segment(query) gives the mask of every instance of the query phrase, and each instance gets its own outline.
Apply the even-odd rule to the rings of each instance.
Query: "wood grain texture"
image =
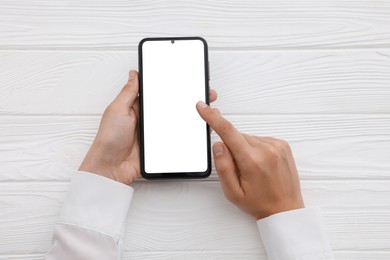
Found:
[[[132,256],[145,257],[153,259],[160,254],[175,259],[184,253],[203,256],[210,260],[231,252],[231,259],[237,259],[242,252],[244,259],[265,259],[262,244],[254,220],[233,206],[225,199],[218,182],[182,182],[178,183],[166,182],[143,182],[134,185],[136,191],[127,221],[127,229],[124,240],[125,251]],[[307,205],[314,205],[322,207],[326,224],[334,251],[346,252],[377,250],[388,255],[388,246],[390,242],[390,181],[302,181],[303,194]],[[27,254],[42,253],[49,249],[52,230],[68,186],[66,182],[2,182],[0,186],[0,240],[0,255],[9,255],[22,253]]]
[[[331,52],[214,52],[210,53],[211,71],[211,86],[219,92],[219,99],[215,104],[226,114],[314,114],[318,113],[337,114],[359,114],[390,113],[390,52],[358,51],[333,51]],[[127,80],[128,70],[137,67],[137,57],[135,52],[6,52],[2,51],[0,55],[0,114],[101,114],[117,94]]]
[[[390,153],[390,116],[379,115],[353,116],[349,115],[345,116],[303,116],[226,116],[240,131],[255,135],[266,136],[273,136],[288,140],[292,146],[301,178],[306,179],[374,179],[390,179],[390,161],[388,157]],[[100,120],[99,116],[66,116],[60,117],[32,116],[2,116],[0,120],[0,161],[2,166],[0,170],[0,180],[43,180],[68,180],[71,172],[79,166],[95,136]],[[213,132],[212,142],[218,141],[217,136]],[[216,178],[214,168],[210,181]]]
[[[223,252],[201,252],[197,251],[191,252],[168,252],[164,251],[160,252],[159,251],[149,252],[124,252],[123,260],[177,260],[187,259],[190,260],[196,260],[200,259],[205,260],[257,260],[266,259],[265,255],[263,251],[259,252],[253,251],[249,252],[247,251],[241,252],[224,250]],[[382,260],[388,260],[390,257],[390,252],[371,252],[359,251],[361,252],[353,251],[336,251],[334,254],[336,260],[365,260],[369,259]],[[24,255],[0,255],[0,260],[40,260],[44,259],[44,254],[28,254]]]
[[[257,49],[282,48],[333,48],[368,47],[390,47],[390,6],[387,0],[371,1],[327,1],[323,0],[314,2],[309,0],[291,1],[272,0],[260,1],[205,1],[201,0],[191,1],[118,1],[81,1],[71,2],[64,0],[54,2],[34,0],[30,1],[11,0],[0,2],[0,47],[5,48],[108,48],[134,49],[141,38],[155,36],[179,36],[200,35],[205,37],[213,48]]]
[[[240,130],[251,134],[283,138],[291,143],[300,174],[306,204],[322,206],[336,260],[390,259],[390,15],[390,2],[386,0],[339,1],[281,0],[176,1],[142,0],[129,1],[1,0],[0,8],[0,260],[40,260],[50,246],[52,231],[67,190],[69,178],[80,163],[96,133],[101,114],[126,82],[128,69],[137,68],[137,43],[144,37],[199,35],[205,37],[210,46],[211,86],[219,92],[219,99],[215,104]],[[193,259],[256,260],[266,258],[254,221],[225,200],[214,169],[210,179],[198,182],[152,182],[140,181],[134,184],[136,190],[127,223],[124,259]],[[213,134],[213,143],[219,139]]]

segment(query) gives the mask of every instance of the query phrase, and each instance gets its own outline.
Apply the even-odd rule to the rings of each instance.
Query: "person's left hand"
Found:
[[[129,80],[115,99],[106,109],[103,115],[96,137],[80,167],[79,170],[98,174],[122,183],[129,185],[140,176],[140,154],[138,132],[139,108],[138,93],[139,89],[138,82],[138,72],[133,70],[129,74]],[[216,101],[217,96],[216,91],[210,89],[210,102]]]

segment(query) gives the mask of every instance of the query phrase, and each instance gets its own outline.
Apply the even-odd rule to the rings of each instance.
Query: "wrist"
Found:
[[[252,214],[256,219],[257,220],[259,220],[276,214],[293,210],[297,210],[300,209],[305,208],[304,202],[302,197],[301,197],[294,200],[288,200],[278,203],[271,205],[266,209],[257,211]]]
[[[116,167],[116,166],[111,164],[105,163],[104,158],[96,154],[92,151],[89,151],[87,155],[84,159],[79,168],[79,171],[83,171],[88,172],[105,177],[124,184],[127,185],[131,185],[134,180],[131,178],[126,178],[120,174],[120,170],[118,174],[118,172],[117,168],[121,166]]]
[[[109,168],[109,167],[102,165],[99,163],[97,163],[97,160],[92,160],[88,158],[85,158],[78,170],[81,171],[92,173],[98,175],[114,180],[114,181],[118,181],[112,173],[112,172]]]
[[[120,176],[116,174],[114,170],[110,170],[110,168],[108,167],[97,165],[91,165],[83,163],[82,163],[79,168],[78,170],[81,171],[87,172],[105,177],[115,181],[123,184],[128,185],[132,184],[134,180],[130,178],[130,179],[123,178]]]

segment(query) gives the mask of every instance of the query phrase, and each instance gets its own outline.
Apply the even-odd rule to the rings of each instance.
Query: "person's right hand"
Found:
[[[290,147],[286,141],[268,137],[257,137],[241,133],[214,108],[214,109],[200,101],[196,106],[200,115],[221,138],[223,142],[218,142],[213,145],[213,151],[215,164],[225,196],[233,203],[245,212],[251,215],[257,219],[261,219],[280,212],[302,208],[304,208],[304,204],[300,188],[299,178],[293,157]]]

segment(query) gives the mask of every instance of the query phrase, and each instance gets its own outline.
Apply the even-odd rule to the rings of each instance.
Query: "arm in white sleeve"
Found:
[[[279,213],[257,221],[258,226],[269,260],[324,260],[333,259],[332,251],[328,240],[326,234],[322,218],[322,214],[319,208],[304,208],[300,209]]]
[[[72,179],[67,196],[59,216],[59,220],[54,229],[54,233],[51,247],[45,259],[48,260],[79,260],[83,259],[106,260],[117,260],[121,259],[122,250],[122,238],[124,231],[126,217],[131,201],[133,193],[133,189],[123,184],[95,174],[83,172],[77,172]]]

